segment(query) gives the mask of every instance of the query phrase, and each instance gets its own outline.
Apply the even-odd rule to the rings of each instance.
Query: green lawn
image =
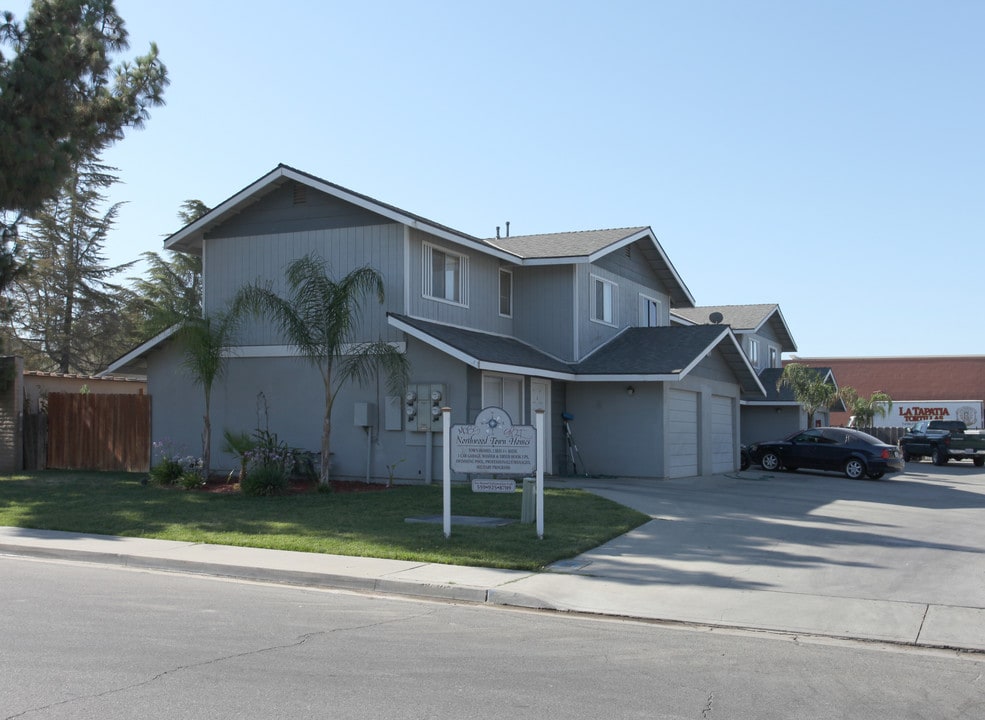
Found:
[[[442,524],[405,523],[407,517],[443,514],[442,486],[398,486],[379,493],[315,493],[274,497],[248,497],[241,494],[218,494],[142,485],[144,474],[45,471],[0,476],[0,526],[9,526],[359,556],[479,566],[537,570],[556,560],[570,558],[649,521],[646,515],[581,490],[545,489],[543,539],[537,539],[535,525],[516,523],[495,529],[453,525],[450,539],[444,538]],[[473,493],[468,486],[452,487],[452,514],[520,519],[522,494]]]

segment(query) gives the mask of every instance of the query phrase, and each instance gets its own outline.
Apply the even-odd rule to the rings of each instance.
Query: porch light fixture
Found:
[[[635,393],[635,389],[634,386],[630,385],[626,387],[626,391],[627,395],[631,396]]]

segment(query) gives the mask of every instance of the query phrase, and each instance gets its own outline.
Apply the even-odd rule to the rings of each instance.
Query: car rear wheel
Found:
[[[937,466],[942,466],[946,465],[948,461],[948,457],[945,451],[942,450],[938,447],[933,447],[931,457],[932,463]]]
[[[761,457],[760,464],[764,470],[771,471],[778,470],[781,464],[779,456],[772,452],[767,452]]]
[[[974,466],[979,467],[985,466],[985,458],[981,457],[974,457],[973,460]]]
[[[860,479],[866,472],[866,468],[864,463],[856,458],[851,458],[846,463],[844,467],[844,472],[849,479]]]
[[[909,462],[914,458],[908,452],[904,451],[902,453],[902,457],[904,461],[905,462]]]

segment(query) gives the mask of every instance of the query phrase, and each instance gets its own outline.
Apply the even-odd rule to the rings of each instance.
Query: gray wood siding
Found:
[[[590,265],[578,265],[576,273],[577,292],[578,352],[579,360],[615,336],[625,327],[639,326],[639,306],[641,293],[661,301],[661,325],[670,325],[669,318],[670,298],[663,290],[660,282],[649,270],[649,266],[638,253],[628,258],[619,250]],[[593,276],[616,284],[614,303],[615,313],[614,326],[592,321]]]
[[[286,182],[238,214],[207,233],[206,238],[229,238],[247,235],[279,234],[312,230],[387,224],[393,221],[354,205],[304,186],[300,186],[293,182]],[[304,201],[295,202],[296,198]]]
[[[719,350],[714,350],[702,359],[694,369],[689,373],[688,377],[698,378],[718,381],[726,383],[736,383],[736,379],[735,374]]]
[[[204,243],[205,289],[206,312],[221,310],[242,286],[255,282],[270,283],[273,290],[283,297],[288,294],[285,271],[290,262],[309,253],[325,258],[332,276],[338,279],[357,267],[370,266],[383,274],[387,303],[381,307],[374,296],[363,302],[363,322],[357,338],[399,340],[401,335],[387,325],[385,315],[387,310],[403,312],[403,226],[396,224],[381,225],[251,236],[209,239]],[[259,345],[281,344],[283,340],[268,323],[258,321],[246,324],[241,335],[241,345]]]
[[[514,325],[516,337],[552,355],[568,361],[574,360],[573,331],[575,314],[572,307],[574,273],[571,265],[565,266],[539,266],[514,270]]]
[[[499,316],[499,268],[516,269],[512,266],[504,266],[499,259],[480,252],[471,251],[456,244],[432,236],[414,228],[410,232],[410,256],[407,276],[408,290],[408,314],[432,321],[465,327],[480,331],[508,335],[513,334],[513,319]],[[442,251],[468,257],[468,294],[464,306],[424,296],[422,259],[425,242]]]

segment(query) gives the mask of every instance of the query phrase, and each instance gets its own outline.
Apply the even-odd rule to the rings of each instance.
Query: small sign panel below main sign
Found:
[[[536,469],[536,429],[532,426],[514,426],[508,413],[500,407],[487,407],[480,411],[474,425],[455,425],[450,428],[450,443],[451,467],[455,472],[501,474],[505,475],[533,473]]]

